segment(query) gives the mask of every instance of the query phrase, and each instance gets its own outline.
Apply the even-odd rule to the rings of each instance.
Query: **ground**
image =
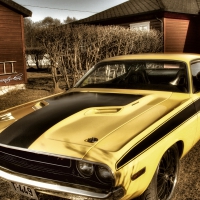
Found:
[[[200,170],[199,166],[200,162],[200,153],[199,155],[200,149],[200,140],[187,155],[181,160],[180,165],[180,172],[177,185],[176,192],[175,196],[173,200],[199,200],[200,198],[199,193],[200,195]]]

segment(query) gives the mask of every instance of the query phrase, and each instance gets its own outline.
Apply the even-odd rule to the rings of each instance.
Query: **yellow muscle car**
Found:
[[[168,200],[172,199],[177,181],[179,169],[179,160],[193,147],[200,137],[200,55],[194,54],[139,54],[114,57],[103,60],[88,71],[73,88],[63,93],[24,104],[4,111],[0,113],[0,177],[8,181],[14,191],[34,199],[38,199],[38,195],[42,193],[74,200],[130,200],[134,199],[147,200]]]

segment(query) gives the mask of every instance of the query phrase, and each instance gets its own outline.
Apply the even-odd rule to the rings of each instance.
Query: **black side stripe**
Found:
[[[179,126],[183,123],[188,120],[198,112],[197,108],[198,109],[200,110],[200,100],[199,98],[196,102],[190,105],[184,109],[172,118],[163,124],[155,130],[147,137],[134,146],[121,160],[120,159],[116,166],[117,168],[118,169],[126,164],[130,163],[129,162],[137,157],[149,148],[160,140],[162,139],[173,130]]]

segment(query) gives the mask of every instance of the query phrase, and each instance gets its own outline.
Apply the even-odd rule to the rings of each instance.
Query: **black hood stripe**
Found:
[[[154,145],[160,140],[164,138],[172,131],[180,126],[180,125],[188,120],[194,116],[197,112],[197,104],[199,109],[200,109],[200,100],[197,100],[196,102],[190,105],[181,111],[170,119],[164,123],[159,127],[157,129],[150,133],[150,135],[141,141],[135,146],[125,155],[119,161],[116,166],[117,168],[118,169],[127,164],[134,159],[151,147],[153,145]]]
[[[64,119],[84,109],[92,107],[117,106],[123,106],[128,104],[142,97],[141,95],[118,94],[102,93],[94,93],[78,92],[73,93],[66,93],[55,98],[47,100],[49,105],[41,109],[34,112],[19,120],[11,125],[0,134],[0,143],[1,143],[18,147],[27,148],[41,135],[47,130],[54,125]]]

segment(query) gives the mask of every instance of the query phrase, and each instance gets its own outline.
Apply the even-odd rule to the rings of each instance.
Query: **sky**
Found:
[[[32,16],[30,19],[35,22],[43,20],[46,17],[51,17],[55,19],[59,19],[62,23],[68,16],[72,18],[74,17],[79,20],[90,16],[102,11],[120,4],[129,0],[13,0],[13,1],[32,11]]]

